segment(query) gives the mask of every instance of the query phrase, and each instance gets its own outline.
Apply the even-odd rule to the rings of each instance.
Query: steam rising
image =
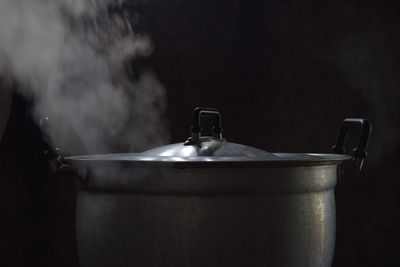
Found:
[[[107,10],[110,4],[120,5],[122,1],[100,0],[0,0],[0,73],[9,72],[19,83],[23,94],[33,97],[35,104],[34,113],[37,118],[45,116],[50,117],[50,122],[46,130],[54,144],[58,146],[64,151],[75,154],[80,153],[106,152],[116,150],[140,150],[166,142],[167,136],[163,119],[165,108],[165,90],[151,72],[143,72],[135,81],[126,75],[127,60],[131,60],[136,57],[150,55],[152,48],[149,39],[134,33],[128,17],[120,14],[111,14]]]
[[[396,121],[398,114],[400,95],[398,88],[398,79],[393,67],[395,63],[389,43],[383,38],[383,34],[372,29],[349,37],[343,41],[338,51],[339,65],[346,75],[350,85],[356,88],[362,88],[363,95],[368,101],[373,108],[370,112],[371,119],[374,126],[374,130],[373,136],[379,136],[379,140],[371,143],[369,160],[374,161],[386,153],[390,152],[400,144],[400,129]]]

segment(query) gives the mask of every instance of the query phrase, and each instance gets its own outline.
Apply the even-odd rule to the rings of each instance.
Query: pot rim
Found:
[[[170,157],[160,156],[145,156],[140,153],[118,153],[114,154],[103,154],[89,155],[71,156],[64,159],[66,165],[86,167],[87,166],[95,167],[115,165],[130,167],[151,167],[149,166],[159,167],[229,167],[233,168],[238,167],[278,167],[301,166],[339,165],[343,162],[352,158],[350,155],[336,154],[304,153],[273,153],[278,157],[263,159],[259,158],[243,157],[202,156],[192,157],[180,157],[174,156]]]

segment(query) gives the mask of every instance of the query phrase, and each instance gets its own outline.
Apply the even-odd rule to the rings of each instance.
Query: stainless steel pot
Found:
[[[79,193],[77,205],[77,237],[81,267],[102,266],[125,267],[130,266],[286,266],[330,266],[333,256],[335,240],[335,212],[334,189],[337,179],[338,167],[342,162],[352,159],[361,162],[365,157],[371,127],[368,121],[361,119],[348,119],[343,122],[334,150],[340,154],[304,154],[272,153],[246,146],[230,143],[222,138],[221,116],[217,110],[196,108],[193,114],[192,136],[184,143],[168,145],[137,154],[120,154],[66,157],[65,164],[81,171],[81,177],[87,178]],[[348,129],[354,126],[362,128],[360,141],[352,156],[344,155],[343,147]],[[213,137],[201,137],[200,119],[208,115],[214,118]]]

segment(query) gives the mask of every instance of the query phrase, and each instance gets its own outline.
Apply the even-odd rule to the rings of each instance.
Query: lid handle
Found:
[[[342,123],[336,140],[336,144],[332,147],[335,154],[345,154],[345,143],[349,128],[361,128],[361,133],[358,142],[357,147],[353,149],[352,157],[357,167],[361,170],[365,159],[367,155],[367,148],[370,135],[371,131],[372,131],[372,127],[369,121],[365,119],[355,118],[346,118]]]
[[[214,108],[210,108],[196,107],[193,111],[192,123],[191,130],[191,136],[185,143],[185,145],[189,145],[193,144],[198,141],[202,131],[201,126],[201,118],[204,117],[209,117],[214,119],[213,123],[212,132],[214,137],[218,139],[222,139],[222,131],[223,133],[221,118],[221,114],[218,110]]]

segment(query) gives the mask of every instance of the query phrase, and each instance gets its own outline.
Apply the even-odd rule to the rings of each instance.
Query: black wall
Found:
[[[400,246],[400,181],[396,166],[399,161],[400,113],[400,49],[399,20],[400,3],[361,1],[298,1],[294,0],[240,1],[154,0],[141,3],[133,2],[129,5],[133,13],[137,13],[137,28],[152,38],[155,50],[152,56],[140,63],[152,68],[167,89],[168,97],[168,115],[172,142],[182,142],[188,135],[191,109],[196,106],[207,106],[218,107],[223,113],[225,136],[229,141],[239,142],[275,152],[330,152],[340,123],[346,117],[363,117],[372,120],[374,129],[369,151],[369,159],[364,173],[344,175],[336,188],[337,208],[337,242],[334,266],[399,266],[400,262],[397,251]]]

